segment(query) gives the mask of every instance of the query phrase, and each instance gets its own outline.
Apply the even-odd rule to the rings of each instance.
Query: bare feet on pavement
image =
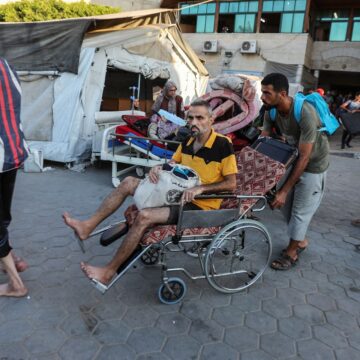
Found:
[[[23,272],[27,270],[29,266],[27,262],[22,258],[18,256],[14,255],[13,251],[12,253],[12,257],[13,257],[17,272]]]
[[[73,229],[76,236],[81,240],[86,240],[89,236],[92,230],[90,226],[85,222],[87,221],[82,221],[72,218],[69,213],[65,212],[64,212],[62,216],[66,225]]]
[[[22,258],[18,256],[14,255],[13,251],[12,254],[11,252],[14,261],[17,272],[19,273],[23,272],[27,270],[29,266],[27,262]],[[0,269],[5,273],[6,273],[6,271],[3,267],[1,263],[0,265]]]
[[[27,295],[28,291],[23,285],[21,286],[16,286],[10,283],[6,283],[8,284],[1,284],[0,287],[0,296],[15,297],[23,297]]]
[[[110,282],[114,275],[114,272],[103,267],[98,267],[92,266],[81,261],[80,265],[81,269],[84,273],[89,279],[94,279],[106,285]]]

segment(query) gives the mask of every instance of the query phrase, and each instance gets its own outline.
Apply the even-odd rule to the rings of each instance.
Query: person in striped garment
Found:
[[[9,234],[8,227],[11,221],[11,203],[16,179],[17,169],[22,165],[28,154],[27,148],[21,127],[20,119],[21,93],[20,83],[15,72],[4,58],[0,58],[0,264],[4,272],[6,272],[9,278],[8,283],[0,284],[0,296],[5,296],[20,297],[25,296],[28,292],[19,275],[19,271],[24,271],[27,267],[26,262],[13,254],[9,241]]]

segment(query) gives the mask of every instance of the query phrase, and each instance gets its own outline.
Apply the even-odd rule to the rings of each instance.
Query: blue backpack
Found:
[[[324,132],[328,135],[332,135],[336,131],[339,126],[339,122],[332,113],[331,113],[327,104],[324,100],[319,93],[315,92],[305,96],[305,95],[301,93],[297,93],[294,98],[294,116],[298,124],[301,119],[302,109],[304,101],[311,104],[315,109],[322,123],[322,127],[317,131]],[[276,118],[276,114],[277,110],[274,108],[269,111],[270,119],[274,122]]]

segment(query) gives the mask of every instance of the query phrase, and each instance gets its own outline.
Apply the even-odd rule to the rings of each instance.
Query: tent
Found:
[[[205,92],[208,75],[207,71],[195,53],[184,41],[172,10],[156,9],[122,13],[95,17],[33,23],[0,23],[0,56],[6,58],[15,68],[20,76],[23,93],[22,106],[22,119],[25,136],[31,148],[41,150],[45,159],[67,163],[83,159],[90,156],[95,123],[95,113],[99,112],[106,102],[105,96],[120,101],[125,99],[130,104],[127,94],[130,95],[129,84],[140,85],[140,95],[145,96],[144,89],[164,83],[169,77],[178,84],[179,93],[184,99],[186,104]]]

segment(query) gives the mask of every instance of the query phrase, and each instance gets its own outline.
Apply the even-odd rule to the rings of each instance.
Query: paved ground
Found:
[[[350,144],[351,148],[346,147],[345,149],[341,149],[341,144],[342,130],[338,129],[336,133],[331,136],[330,139],[331,152],[334,154],[343,155],[351,157],[355,155],[356,157],[360,158],[360,136],[358,136],[354,137]]]
[[[280,359],[298,359],[351,360],[360,358],[360,230],[350,225],[350,219],[360,216],[359,195],[360,161],[353,158],[332,155],[328,179],[328,191],[309,232],[310,248],[301,255],[301,260],[296,269],[280,273],[268,269],[260,282],[248,291],[230,296],[215,292],[204,282],[192,282],[183,277],[188,286],[188,293],[182,304],[170,306],[159,304],[156,293],[160,283],[159,272],[156,267],[146,268],[140,265],[125,277],[104,296],[91,286],[79,270],[79,261],[86,260],[99,265],[107,260],[114,247],[101,248],[94,239],[87,247],[87,253],[83,255],[62,222],[61,213],[66,210],[79,217],[86,217],[111,189],[110,168],[97,169],[91,168],[84,173],[75,173],[57,166],[54,171],[40,174],[19,173],[13,208],[14,219],[11,226],[12,242],[18,254],[25,256],[32,267],[22,275],[29,289],[29,297],[22,299],[0,299],[0,358],[13,360],[28,359],[86,359],[239,359],[243,360]],[[279,213],[266,210],[259,216],[272,233],[275,255],[287,243],[285,228]],[[185,263],[194,261],[179,253]],[[6,276],[0,275],[1,283]]]

